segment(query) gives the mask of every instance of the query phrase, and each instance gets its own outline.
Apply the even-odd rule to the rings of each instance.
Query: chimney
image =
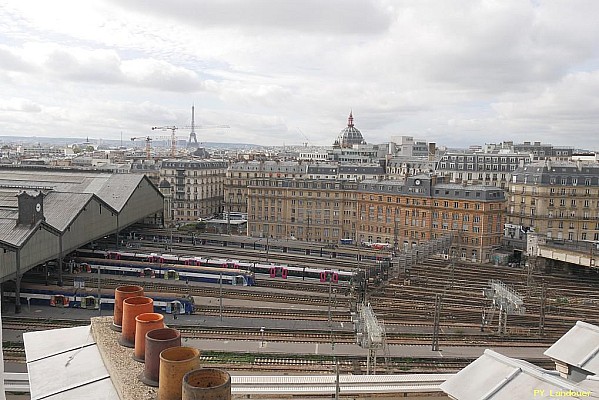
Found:
[[[436,151],[436,143],[434,142],[430,142],[428,145],[428,159],[429,161],[433,161],[435,157]]]
[[[231,377],[229,373],[223,370],[212,368],[205,368],[205,367],[190,371],[183,377],[182,386],[182,400],[231,400]]]
[[[43,213],[43,201],[44,195],[41,191],[36,195],[31,195],[24,191],[17,195],[18,201],[18,214],[17,225],[27,225],[34,226],[37,222],[45,220]]]

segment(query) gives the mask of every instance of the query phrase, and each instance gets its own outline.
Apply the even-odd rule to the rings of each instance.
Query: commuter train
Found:
[[[391,261],[392,257],[390,253],[393,246],[387,243],[380,243],[374,249],[356,245],[363,243],[348,238],[342,239],[337,242],[304,242],[297,240],[292,240],[272,238],[267,242],[264,238],[260,238],[244,236],[212,234],[207,233],[197,234],[138,226],[124,230],[120,237],[130,241],[126,244],[133,247],[140,246],[143,242],[162,243],[167,244],[171,242],[185,246],[190,245],[196,247],[224,247],[248,249],[266,251],[267,246],[271,254],[280,253],[298,254],[329,259],[340,259],[346,261],[374,260],[379,261]],[[115,240],[111,238],[111,240],[106,242],[110,246]],[[136,233],[131,229],[140,229]]]
[[[253,286],[255,282],[253,273],[237,269],[232,269],[209,267],[190,267],[188,268],[173,264],[158,264],[139,261],[134,261],[115,259],[103,259],[87,257],[77,257],[72,259],[75,263],[74,271],[97,273],[99,267],[102,274],[106,274],[157,278],[169,280],[182,280],[186,281],[210,283],[237,286]]]
[[[27,283],[23,283],[20,292],[21,304],[41,305],[64,308],[98,309],[100,304],[102,309],[114,309],[114,290],[102,288],[100,302],[98,298],[98,290],[95,288],[84,288],[49,286]],[[194,304],[193,297],[187,296],[184,297],[178,294],[173,293],[155,292],[145,292],[144,296],[152,298],[155,311],[170,314],[192,314],[194,310]],[[15,295],[14,289],[3,294],[14,302]]]
[[[362,242],[362,246],[365,247],[371,248],[377,250],[388,250],[392,248],[392,245],[388,243],[379,243],[381,242],[376,243],[366,242]]]
[[[251,285],[255,283],[254,276],[322,282],[343,283],[349,284],[355,280],[357,272],[353,271],[338,270],[276,264],[267,264],[228,259],[211,259],[199,257],[181,256],[170,254],[142,253],[96,250],[81,248],[74,253],[74,261],[88,264],[93,272],[100,263],[100,270],[112,273],[135,274],[152,274],[167,278],[169,274],[164,271],[170,271],[174,275],[178,274],[179,278],[192,279],[193,274],[213,274],[218,284],[220,277],[220,273],[223,273],[223,281],[225,276],[233,275],[237,277],[244,277],[246,283],[232,283],[237,284]]]

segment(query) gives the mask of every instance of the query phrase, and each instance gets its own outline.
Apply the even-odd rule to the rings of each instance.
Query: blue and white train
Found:
[[[27,283],[23,283],[20,292],[21,304],[39,305],[66,308],[98,309],[99,305],[104,309],[114,309],[114,290],[106,289],[101,290],[101,295],[98,299],[98,290],[69,287],[47,286]],[[143,295],[153,299],[154,308],[156,312],[184,314],[192,314],[194,310],[194,304],[193,297],[183,297],[177,294],[160,292],[158,293],[147,292]],[[14,290],[12,291],[4,292],[4,296],[14,301],[15,295]]]

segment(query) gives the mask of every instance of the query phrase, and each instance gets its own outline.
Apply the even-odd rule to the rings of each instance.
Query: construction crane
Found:
[[[306,140],[305,144],[304,142],[304,147],[307,147],[307,145],[313,146],[309,139],[299,127],[298,126],[297,130]]]
[[[198,148],[198,143],[195,130],[198,129],[226,128],[230,128],[230,125],[205,125],[195,126],[195,108],[192,104],[192,113],[191,126],[186,126],[181,129],[189,129],[191,130],[187,146],[189,148],[193,147]]]
[[[151,159],[151,143],[153,139],[149,136],[145,136],[147,137],[131,137],[131,141],[140,140],[145,140],[146,144],[145,145],[146,159]]]
[[[170,138],[171,142],[171,157],[175,158],[176,154],[176,144],[177,138],[175,135],[175,131],[179,128],[175,126],[163,126],[161,127],[153,127],[150,129],[155,130],[161,130],[165,131],[167,130],[171,130],[171,134]]]

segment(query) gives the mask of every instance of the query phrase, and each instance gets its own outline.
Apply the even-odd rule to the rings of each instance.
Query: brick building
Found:
[[[470,186],[442,183],[436,177],[427,175],[410,176],[405,182],[380,181],[359,183],[357,204],[358,208],[357,241],[389,243],[395,247],[410,246],[443,236],[450,232],[454,235],[454,251],[457,256],[477,261],[488,261],[492,251],[500,246],[505,218],[505,195],[503,190],[494,187],[482,186]]]

